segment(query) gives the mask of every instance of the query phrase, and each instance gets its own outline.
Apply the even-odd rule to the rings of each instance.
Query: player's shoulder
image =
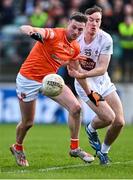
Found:
[[[111,42],[112,44],[113,41],[111,35],[105,31],[101,29],[99,31],[99,37],[102,38],[103,41],[107,42]]]
[[[52,28],[53,31],[55,35],[55,39],[61,40],[65,34],[66,31],[65,28]]]
[[[73,40],[71,44],[74,46],[72,47],[79,48],[80,48],[80,46],[77,40],[74,40],[74,42]]]
[[[60,33],[64,34],[65,32],[65,28],[52,28],[54,32],[55,30],[56,33]]]

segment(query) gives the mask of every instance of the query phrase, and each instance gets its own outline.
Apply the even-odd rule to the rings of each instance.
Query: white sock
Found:
[[[102,143],[101,152],[104,153],[108,153],[110,149],[111,146],[107,145],[104,143]]]
[[[91,122],[88,126],[88,128],[92,133],[97,131],[92,127]]]

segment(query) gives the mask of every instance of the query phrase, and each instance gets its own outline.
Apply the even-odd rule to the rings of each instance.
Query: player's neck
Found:
[[[84,40],[86,44],[90,44],[95,38],[97,34],[98,33],[93,33],[86,31],[84,33]]]
[[[86,44],[90,44],[95,38],[96,36],[96,34],[92,35],[87,33],[85,33],[84,39]]]
[[[73,40],[67,31],[66,32],[65,38],[68,43],[71,43]]]

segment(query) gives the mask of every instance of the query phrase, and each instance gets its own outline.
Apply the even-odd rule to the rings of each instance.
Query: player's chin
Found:
[[[94,28],[91,29],[91,34],[94,34],[98,31]]]
[[[73,35],[71,38],[72,40],[76,40],[78,37],[79,36]]]

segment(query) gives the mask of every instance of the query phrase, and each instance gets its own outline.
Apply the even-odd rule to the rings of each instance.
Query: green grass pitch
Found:
[[[25,168],[20,167],[16,165],[14,157],[11,154],[9,150],[10,145],[15,142],[15,133],[16,125],[5,124],[1,124],[0,127],[0,179],[63,179],[129,179],[133,178],[133,126],[129,126],[125,127],[119,137],[113,145],[109,154],[113,162],[108,166],[100,166],[97,157],[94,162],[90,164],[86,164],[77,158],[72,158],[68,155],[69,149],[69,143],[70,139],[69,130],[67,125],[47,125],[43,124],[39,125],[35,125],[29,132],[25,140],[25,149],[26,153],[30,166]],[[88,140],[82,125],[80,133],[80,146],[85,150],[93,154],[95,153],[88,144]],[[99,134],[102,141],[106,130],[100,130]]]

